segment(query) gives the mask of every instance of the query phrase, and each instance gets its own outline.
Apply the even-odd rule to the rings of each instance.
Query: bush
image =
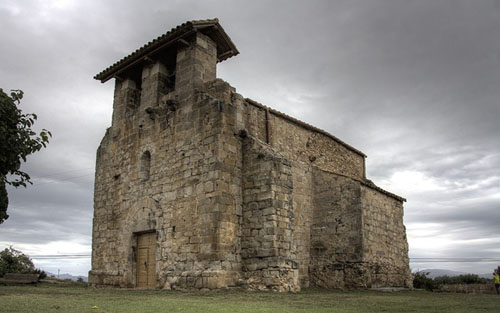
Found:
[[[431,291],[438,289],[443,285],[466,284],[485,284],[492,283],[490,279],[480,277],[475,274],[466,274],[455,276],[447,276],[447,275],[435,277],[434,279],[427,277],[429,272],[420,271],[413,273],[414,278],[413,283],[414,288],[423,289]],[[500,270],[500,268],[496,270]]]
[[[7,249],[7,248],[0,252],[0,277],[3,277],[6,273],[39,274],[41,280],[47,276],[45,272],[39,269],[36,269],[33,263],[29,257],[20,251],[11,247]]]
[[[479,277],[478,275],[472,274],[462,274],[464,275],[452,276],[454,277],[446,276],[441,276],[434,278],[434,281],[439,285],[443,285],[448,284],[446,285],[455,284],[481,284],[490,283],[490,280],[485,278]]]
[[[46,272],[42,270],[38,269],[35,269],[34,273],[39,274],[39,279],[45,279],[47,276]]]
[[[432,279],[426,276],[430,273],[428,272],[419,271],[412,274],[414,278],[413,281],[413,287],[419,289],[424,289],[430,291],[432,291],[439,288],[439,285]]]

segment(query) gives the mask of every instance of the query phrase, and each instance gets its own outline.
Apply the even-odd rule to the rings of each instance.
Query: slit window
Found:
[[[145,151],[142,155],[140,161],[140,176],[141,180],[146,181],[144,180],[149,180],[150,176],[151,158],[151,154],[149,151]]]

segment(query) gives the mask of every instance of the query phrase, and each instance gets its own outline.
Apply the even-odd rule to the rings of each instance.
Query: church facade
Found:
[[[145,45],[94,77],[102,82],[115,78],[112,126],[108,129],[97,151],[93,225],[92,268],[89,274],[89,284],[141,288],[191,289],[210,289],[237,287],[260,290],[295,291],[308,286],[346,289],[380,287],[411,287],[407,240],[403,223],[403,199],[374,185],[365,175],[365,155],[329,133],[242,96],[226,82],[216,78],[216,64],[240,53],[217,19],[186,22]]]

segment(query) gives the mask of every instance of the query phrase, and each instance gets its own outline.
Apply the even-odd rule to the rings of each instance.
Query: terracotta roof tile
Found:
[[[234,44],[219,23],[218,18],[213,19],[195,20],[186,22],[172,29],[164,34],[149,42],[129,55],[121,59],[94,76],[94,79],[100,80],[104,82],[112,78],[115,74],[128,67],[133,66],[136,62],[140,62],[141,58],[153,52],[166,47],[194,31],[199,30],[204,32],[216,42],[218,46],[217,53],[218,63],[238,54],[239,52]]]

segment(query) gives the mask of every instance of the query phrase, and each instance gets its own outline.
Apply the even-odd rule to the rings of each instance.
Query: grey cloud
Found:
[[[452,234],[455,239],[461,239],[494,238],[498,236],[498,225],[500,222],[500,209],[497,202],[487,202],[465,207],[456,207],[449,210],[442,210],[436,211],[432,210],[428,210],[416,215],[412,216],[412,221],[418,223],[435,223],[442,224],[446,234]]]
[[[140,2],[112,0],[98,3],[94,1],[76,2],[65,8],[54,8],[38,3],[29,6],[12,2],[0,6],[2,48],[0,70],[0,88],[22,88],[25,92],[22,109],[40,115],[36,126],[49,129],[55,134],[47,149],[31,157],[24,167],[36,182],[45,182],[52,173],[69,172],[49,177],[54,182],[11,192],[11,219],[0,226],[0,237],[11,241],[45,243],[61,237],[89,242],[92,210],[93,170],[96,149],[111,120],[113,82],[102,85],[92,79],[95,74],[167,30],[188,20],[217,17],[242,54],[218,65],[218,76],[228,81],[242,94],[326,130],[367,154],[368,177],[381,185],[390,180],[393,174],[406,171],[418,172],[437,184],[441,190],[394,190],[407,197],[405,220],[408,226],[432,223],[440,225],[436,230],[453,237],[447,255],[472,255],[476,252],[493,254],[497,241],[476,244],[456,241],[469,238],[492,238],[500,225],[498,191],[500,152],[498,143],[500,108],[498,104],[500,75],[500,8],[499,1],[433,0],[404,2],[396,0],[362,1],[177,1],[161,2],[149,0]],[[63,180],[81,173],[90,175],[82,178]],[[410,247],[410,251],[419,251],[420,247]],[[18,11],[12,9],[7,6],[19,6]],[[28,227],[30,231],[23,234],[21,230]]]

